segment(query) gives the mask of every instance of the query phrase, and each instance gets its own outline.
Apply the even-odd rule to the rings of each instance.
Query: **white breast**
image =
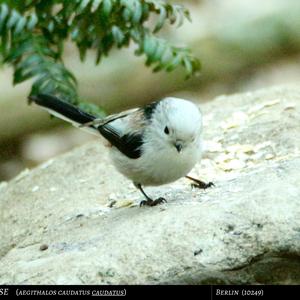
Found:
[[[174,181],[188,174],[200,158],[201,152],[200,144],[188,148],[180,153],[177,152],[175,148],[170,148],[153,152],[144,153],[139,159],[131,159],[123,155],[115,148],[111,148],[111,157],[114,164],[118,171],[124,175],[135,183],[139,183],[143,185],[153,185],[151,186],[166,184]]]

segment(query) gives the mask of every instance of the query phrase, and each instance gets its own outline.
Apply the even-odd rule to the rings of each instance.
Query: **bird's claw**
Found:
[[[204,189],[204,190],[211,187],[215,186],[216,185],[212,182],[204,183],[206,182],[198,181],[197,183],[193,183],[191,184],[192,188],[195,188]]]
[[[151,200],[151,199],[144,200],[140,202],[140,206],[155,206],[162,203],[166,203],[168,201],[165,198],[161,197],[155,200]]]

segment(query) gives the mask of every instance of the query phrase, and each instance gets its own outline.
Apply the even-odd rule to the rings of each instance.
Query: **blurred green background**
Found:
[[[154,73],[144,65],[144,58],[134,56],[134,47],[123,50],[116,50],[98,66],[94,66],[94,57],[91,52],[84,63],[80,62],[77,50],[70,45],[66,45],[65,62],[68,68],[73,71],[78,80],[80,97],[85,100],[99,104],[109,113],[136,106],[170,95],[190,99],[199,103],[210,100],[216,95],[248,91],[280,84],[300,84],[300,0],[189,0],[191,1],[179,1],[190,10],[193,22],[185,24],[178,29],[169,27],[165,28],[162,34],[175,45],[190,47],[195,55],[201,59],[202,69],[199,76],[186,80],[180,69],[172,73]],[[48,114],[34,105],[28,106],[26,99],[30,91],[30,82],[12,87],[12,69],[2,66],[0,74],[0,181],[11,179],[24,169],[32,167],[50,158],[95,138],[57,119],[50,119]]]

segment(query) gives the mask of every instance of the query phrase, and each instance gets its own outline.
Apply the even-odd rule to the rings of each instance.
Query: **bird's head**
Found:
[[[162,100],[157,104],[152,114],[151,121],[149,128],[148,137],[157,143],[158,147],[168,147],[180,154],[190,147],[196,145],[200,142],[202,127],[202,115],[198,107],[193,103],[189,101],[177,98],[170,97]]]

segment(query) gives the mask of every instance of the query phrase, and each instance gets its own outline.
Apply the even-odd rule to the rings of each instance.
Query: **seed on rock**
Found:
[[[44,244],[42,245],[41,245],[39,249],[41,250],[39,251],[44,251],[48,249],[48,245]]]

